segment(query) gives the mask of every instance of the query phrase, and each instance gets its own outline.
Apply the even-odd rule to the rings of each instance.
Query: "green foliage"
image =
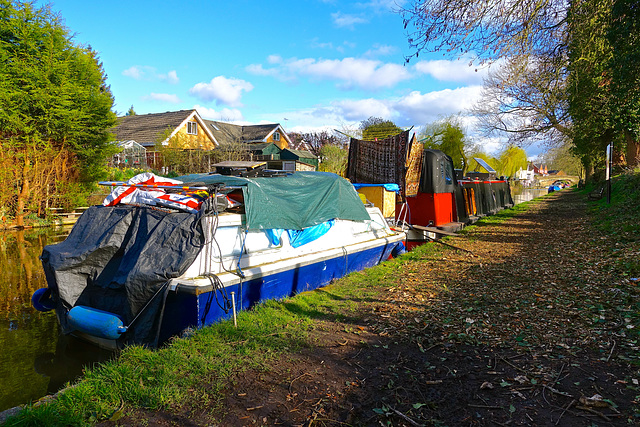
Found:
[[[612,119],[612,100],[610,90],[611,77],[606,65],[614,52],[605,36],[610,24],[610,1],[586,0],[572,3],[569,13],[570,29],[573,36],[569,44],[569,81],[568,85],[569,103],[569,111],[574,121],[573,132],[573,143],[579,156],[583,159],[583,163],[602,167],[602,154],[615,137],[614,123]]]
[[[614,114],[614,122],[617,129],[625,134],[627,138],[627,161],[630,166],[636,166],[640,164],[640,102],[640,49],[640,5],[639,1],[617,0],[613,5],[611,18],[612,24],[608,29],[607,37],[614,53],[611,57],[608,65],[611,75],[612,110]]]
[[[395,125],[392,121],[373,116],[361,122],[360,127],[362,131],[362,140],[373,141],[373,140],[382,139],[399,134],[404,130]]]
[[[509,146],[499,154],[499,169],[497,169],[501,175],[511,177],[521,168],[526,170],[528,163],[527,155],[525,151],[518,147],[512,145]]]
[[[8,157],[13,156],[13,179],[15,183],[16,213],[19,217],[32,201],[24,199],[31,193],[54,194],[47,186],[53,184],[51,175],[44,183],[40,178],[43,170],[60,168],[59,160],[54,162],[58,153],[67,151],[72,154],[64,156],[65,166],[55,178],[59,181],[91,182],[104,176],[106,158],[114,152],[108,131],[115,123],[115,115],[111,110],[114,98],[105,82],[105,75],[94,51],[89,48],[74,45],[71,36],[59,17],[47,6],[38,9],[31,3],[0,0],[0,76],[0,143]],[[54,153],[46,158],[42,154],[48,150]],[[5,185],[5,190],[13,186]]]
[[[347,150],[336,145],[323,145],[319,152],[320,161],[318,171],[335,173],[341,176],[345,176],[348,159],[348,150]]]
[[[436,149],[441,151],[451,157],[455,168],[459,168],[466,172],[468,165],[468,153],[470,146],[459,119],[454,117],[450,117],[443,120],[427,125],[424,132],[419,139],[424,143],[424,148]]]

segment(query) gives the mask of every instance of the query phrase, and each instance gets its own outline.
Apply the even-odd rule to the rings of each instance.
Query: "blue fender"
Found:
[[[67,314],[67,320],[69,325],[74,329],[92,336],[113,340],[117,340],[127,329],[124,325],[122,320],[115,314],[94,308],[83,306],[74,306]]]
[[[42,312],[46,312],[51,310],[55,308],[55,303],[51,296],[51,290],[48,288],[40,288],[33,293],[31,300],[32,306],[37,310]]]

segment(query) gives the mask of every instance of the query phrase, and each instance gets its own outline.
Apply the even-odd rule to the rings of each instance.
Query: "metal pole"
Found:
[[[237,328],[236,306],[235,299],[235,292],[231,292],[232,306],[233,318],[234,322],[234,326]]]
[[[613,161],[613,141],[608,147],[608,151],[609,151],[608,155],[607,176],[607,203],[610,204],[611,202],[611,180]]]

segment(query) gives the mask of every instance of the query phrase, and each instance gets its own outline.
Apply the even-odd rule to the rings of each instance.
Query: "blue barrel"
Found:
[[[31,299],[32,305],[35,309],[42,312],[46,312],[51,310],[55,308],[55,303],[51,296],[51,290],[48,288],[40,288],[34,292]]]
[[[94,308],[83,306],[75,306],[67,313],[67,320],[70,326],[76,330],[92,336],[113,340],[117,340],[127,329],[124,325],[122,320],[115,314]]]

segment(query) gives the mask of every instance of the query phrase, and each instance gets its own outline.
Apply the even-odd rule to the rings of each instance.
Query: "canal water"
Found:
[[[83,368],[112,357],[112,353],[60,334],[57,319],[53,312],[41,313],[32,308],[30,298],[34,291],[47,285],[39,257],[45,245],[62,241],[71,229],[57,228],[38,229],[15,231],[0,231],[0,316],[0,411],[19,405],[34,401],[48,394],[54,393],[81,375]]]
[[[515,204],[526,202],[532,200],[537,197],[539,197],[548,193],[548,188],[521,188],[512,190],[512,197]]]

